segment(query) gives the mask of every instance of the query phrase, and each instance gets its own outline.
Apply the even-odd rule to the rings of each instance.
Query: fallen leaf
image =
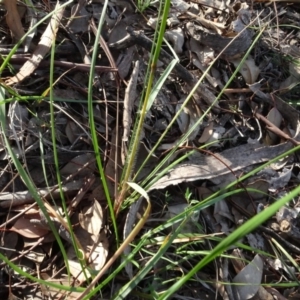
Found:
[[[92,153],[84,153],[84,154],[77,156],[71,160],[70,160],[68,164],[65,165],[60,171],[62,175],[67,176],[72,175],[76,173],[81,176],[88,176],[95,171],[95,164],[93,163],[89,164],[86,168],[82,169],[81,168],[86,164],[94,159],[94,157]],[[81,169],[80,171],[78,170]]]
[[[10,230],[15,232],[25,237],[30,238],[36,238],[45,236],[49,231],[49,230],[39,227],[38,225],[30,222],[30,221],[31,220],[24,217],[20,217],[11,228]]]
[[[243,300],[250,299],[258,292],[261,282],[263,270],[263,261],[259,255],[257,254],[252,261],[235,276],[233,280],[234,285],[232,287],[237,299]]]
[[[269,112],[267,116],[267,119],[277,127],[279,128],[283,119],[281,114],[276,107],[273,107]],[[265,143],[268,145],[273,145],[277,143],[279,139],[278,135],[270,131],[268,131],[265,139]]]
[[[292,148],[292,144],[287,143],[274,146],[269,146],[257,148],[257,145],[247,144],[232,148],[219,153],[215,153],[214,156],[202,156],[196,160],[191,161],[191,163],[185,163],[179,164],[170,171],[166,175],[162,177],[154,184],[153,184],[149,190],[162,189],[171,185],[176,185],[183,182],[189,182],[199,180],[207,180],[212,179],[215,181],[223,175],[228,176],[232,171],[236,171],[255,164],[266,162]],[[227,167],[231,167],[231,170]]]
[[[101,228],[103,223],[103,212],[101,206],[97,200],[93,200],[90,204],[89,206],[84,207],[83,212],[78,214],[80,225],[91,234],[95,235],[99,234]]]
[[[251,84],[255,83],[260,73],[260,71],[259,67],[256,66],[254,59],[250,56],[248,56],[248,57],[244,62],[241,67],[239,71],[247,84]],[[236,59],[231,61],[234,65],[237,68],[241,61],[241,59]]]
[[[67,255],[71,274],[81,283],[85,282],[87,278],[89,278],[97,273],[104,265],[106,261],[108,253],[108,246],[109,248],[108,240],[106,236],[103,231],[99,236],[99,239],[89,233],[80,226],[74,230],[74,233],[77,237],[83,247],[85,252],[89,254],[91,263],[89,265],[83,272],[82,266],[77,257],[73,245],[68,248]],[[94,248],[93,246],[95,242],[97,243]],[[89,252],[93,249],[92,253]]]

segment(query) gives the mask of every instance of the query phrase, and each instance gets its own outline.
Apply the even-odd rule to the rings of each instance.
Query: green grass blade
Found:
[[[102,27],[105,20],[106,12],[108,5],[108,0],[105,0],[103,6],[102,13],[100,18],[96,36],[95,38],[93,56],[92,54],[91,67],[89,76],[88,91],[88,111],[91,134],[94,151],[98,168],[103,186],[109,209],[111,219],[116,237],[117,244],[119,243],[117,225],[113,205],[112,201],[110,196],[105,174],[100,155],[100,148],[98,143],[97,132],[94,119],[93,104],[94,106],[93,99],[93,88],[95,71],[95,67],[97,58],[98,48]]]
[[[198,272],[205,266],[225,251],[244,236],[253,231],[261,224],[266,221],[274,215],[282,206],[286,204],[294,198],[298,196],[300,192],[300,186],[292,191],[287,195],[274,203],[269,207],[260,213],[249,220],[223,240],[217,246],[211,250],[210,254],[205,257],[186,275],[180,279],[166,292],[158,298],[160,300],[167,299],[180,288]]]

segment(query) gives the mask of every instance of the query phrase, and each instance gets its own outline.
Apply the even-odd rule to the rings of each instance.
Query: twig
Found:
[[[271,122],[266,118],[260,114],[259,113],[255,113],[254,116],[259,120],[263,121],[267,126],[266,128],[275,134],[276,134],[281,137],[289,141],[294,145],[296,146],[300,145],[300,142],[296,141],[296,140],[285,133],[277,127]]]

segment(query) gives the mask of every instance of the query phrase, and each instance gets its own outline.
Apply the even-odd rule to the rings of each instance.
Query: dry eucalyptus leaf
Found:
[[[270,185],[269,191],[273,192],[277,191],[277,190],[285,187],[291,179],[293,166],[289,167],[291,168],[283,168],[283,170],[282,171],[277,173],[276,176],[273,177],[268,181]]]
[[[46,256],[46,254],[42,248],[38,247],[33,251],[31,251],[25,255],[26,257],[37,264],[41,264],[44,260]]]
[[[91,201],[96,200],[101,202],[101,201],[106,199],[104,191],[103,186],[104,185],[100,184],[98,185],[94,188],[93,188],[92,192],[89,196],[88,200]]]
[[[267,197],[268,191],[268,189],[270,185],[268,181],[263,179],[259,179],[252,182],[246,184],[244,187],[258,190],[258,192],[250,191],[248,191],[248,193],[253,199],[254,200],[258,200]]]
[[[89,233],[80,226],[74,230],[74,233],[77,237],[84,249],[86,253],[90,254],[90,260],[93,262],[89,265],[89,269],[85,269],[85,273],[89,279],[92,275],[90,271],[94,271],[94,276],[102,268],[105,263],[107,258],[109,245],[107,238],[104,233],[101,233],[97,241],[94,236]],[[71,274],[81,283],[85,282],[87,278],[86,278],[84,274],[80,263],[76,255],[73,245],[68,248],[67,255]],[[89,253],[93,247],[94,250],[93,253]],[[94,248],[95,241],[97,244]]]
[[[76,300],[83,293],[79,292],[68,292],[50,285],[48,287],[47,285],[47,290],[43,290],[43,295],[42,295],[37,299],[50,299],[57,300],[61,299]],[[42,279],[50,283],[52,283],[57,284],[58,280],[61,285],[69,286],[70,284],[69,278],[67,276],[61,275],[63,277],[52,278],[49,273],[43,272],[39,275],[41,275],[41,279]]]
[[[65,133],[68,139],[71,144],[75,143],[78,138],[82,133],[82,132],[78,125],[73,121],[72,120],[68,120],[65,129]]]
[[[207,146],[211,146],[215,147],[219,146],[218,140],[220,140],[225,132],[225,128],[221,126],[215,126],[217,125],[213,123],[215,122],[211,122],[208,124],[210,125],[205,128],[201,137],[198,141],[200,143],[204,143],[209,145]]]
[[[189,101],[183,109],[177,119],[177,122],[181,132],[184,134],[188,132],[190,128],[192,128],[199,120],[202,114],[197,104],[192,101]],[[200,124],[199,123],[189,136],[189,140],[191,140],[195,139],[198,133],[200,128]],[[176,111],[179,111],[184,101],[182,100],[180,101],[179,101],[176,107]]]
[[[82,212],[83,213],[79,213],[79,222],[82,227],[90,233],[95,235],[99,234],[101,228],[103,223],[103,213],[102,208],[98,201],[95,200],[91,202],[89,206],[85,207],[84,208]]]
[[[65,176],[72,175],[78,172],[79,169],[83,167],[86,163],[90,162],[94,159],[94,155],[91,153],[85,153],[83,154],[75,157],[60,170],[61,174]],[[87,167],[79,171],[78,175],[83,176],[88,176],[95,171],[95,165],[94,163],[90,163]]]
[[[265,251],[268,251],[266,245],[264,237],[261,234],[257,233],[251,233],[247,235],[246,236],[246,237],[250,246],[253,248],[258,249]]]
[[[154,184],[153,184],[149,190],[162,189],[171,185],[176,185],[183,182],[189,182],[204,179],[204,180],[215,179],[224,175],[228,176],[233,171],[237,171],[256,164],[266,162],[292,148],[291,143],[286,143],[275,146],[270,146],[257,148],[257,145],[247,144],[232,148],[216,154],[213,156],[203,156],[188,163],[179,164],[161,178]],[[231,170],[227,169],[230,165]],[[226,164],[221,163],[222,161]]]
[[[254,59],[250,56],[248,56],[248,57],[244,62],[239,71],[247,84],[251,84],[255,83],[260,73],[260,71],[259,67],[256,66]],[[234,65],[237,68],[241,61],[241,59],[235,59],[231,61]]]
[[[276,107],[273,107],[270,111],[267,116],[267,119],[277,127],[279,128],[283,119],[281,114]],[[273,145],[277,143],[279,138],[278,137],[275,133],[268,131],[265,139],[265,143],[268,145]]]
[[[35,224],[30,222],[30,221],[31,220],[24,217],[20,217],[11,228],[10,230],[19,234],[25,237],[30,238],[36,238],[45,236],[49,231],[50,230],[42,228]]]
[[[251,262],[234,277],[233,281],[234,285],[232,287],[238,300],[244,300],[251,299],[258,291],[261,282],[263,270],[263,261],[259,255],[257,254]]]
[[[182,53],[183,49],[182,50],[184,43],[184,36],[183,31],[179,26],[178,28],[171,30],[165,32],[165,38],[173,45],[174,51],[178,54]]]

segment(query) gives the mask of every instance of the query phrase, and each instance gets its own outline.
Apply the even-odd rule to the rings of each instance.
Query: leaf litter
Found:
[[[190,1],[172,0],[165,36],[180,59],[164,83],[159,82],[160,76],[172,61],[172,52],[166,47],[162,48],[154,79],[161,86],[148,109],[141,137],[132,136],[132,131],[139,107],[153,41],[153,31],[158,21],[157,4],[149,2],[141,15],[132,3],[110,1],[100,40],[92,92],[98,141],[110,197],[117,202],[124,165],[130,152],[129,142],[133,137],[141,140],[130,178],[143,186],[152,197],[152,214],[141,230],[142,234],[167,222],[248,172],[299,144],[298,86],[299,76],[299,37],[297,32],[279,24],[299,24],[297,4],[271,1],[272,5],[234,1]],[[97,168],[90,134],[87,104],[88,76],[96,31],[103,6],[99,1],[80,1],[65,6],[47,1],[5,1],[0,6],[2,35],[0,47],[1,62],[17,42],[21,42],[2,74],[1,86],[6,89],[7,105],[2,104],[6,126],[2,126],[0,154],[1,176],[1,253],[30,274],[48,281],[78,287],[84,285],[101,270],[117,248],[107,209],[107,201]],[[181,286],[181,296],[202,300],[203,295],[216,299],[271,299],[271,295],[291,300],[299,294],[297,284],[290,288],[262,287],[262,283],[271,285],[281,276],[287,282],[296,282],[300,272],[294,263],[299,253],[299,199],[295,199],[259,229],[240,241],[262,251],[259,255],[235,245],[227,251],[231,258],[221,257],[206,268],[207,274],[200,272],[191,287]],[[216,244],[215,239],[204,243],[184,244],[185,239],[200,235],[229,234],[246,220],[285,195],[299,183],[299,168],[296,153],[282,158],[236,186],[241,192],[224,198],[212,206],[187,216],[181,232],[182,246],[188,250],[207,251]],[[18,274],[12,274],[10,267],[3,262],[1,289],[12,297],[35,299],[41,297],[81,299],[80,293],[63,291],[32,282]],[[148,284],[159,293],[171,287],[166,279],[178,276],[178,268],[187,272],[196,262],[193,256],[177,263],[173,257],[185,257],[181,247],[171,248],[165,260],[153,265],[151,281],[141,280],[138,286],[140,294],[149,294]],[[8,154],[4,136],[30,176],[63,240],[72,277],[66,280],[67,272],[53,234]],[[56,42],[54,65],[54,128],[61,181],[61,188],[56,179],[48,95],[51,45]],[[145,207],[125,201],[126,207],[117,217],[118,229],[126,240],[142,217]],[[125,266],[124,277],[132,279],[151,258],[139,252]],[[72,231],[86,256],[87,268],[83,268],[70,237]],[[100,292],[109,299],[122,282],[118,278]],[[187,103],[185,98],[205,71],[206,76]],[[247,58],[243,58],[260,29],[264,31]],[[171,231],[160,231],[158,238],[165,238],[180,227],[175,221]],[[47,14],[54,11],[53,15],[35,29],[31,28]],[[133,245],[125,248],[124,257],[130,255],[136,245],[134,240]],[[67,216],[62,209],[62,193],[67,203]],[[156,253],[159,247],[152,243],[146,250]],[[159,146],[154,146],[167,127],[167,131]],[[278,243],[287,253],[273,250]],[[168,153],[177,145],[181,147],[168,157]],[[231,80],[231,76],[238,67],[240,72]],[[169,127],[176,112],[179,118]],[[178,158],[183,160],[169,168]],[[161,168],[151,175],[162,161]],[[215,101],[222,88],[224,93]],[[26,282],[25,289],[17,285]],[[34,291],[29,287],[33,284],[37,287]],[[181,139],[189,132],[188,138]]]

